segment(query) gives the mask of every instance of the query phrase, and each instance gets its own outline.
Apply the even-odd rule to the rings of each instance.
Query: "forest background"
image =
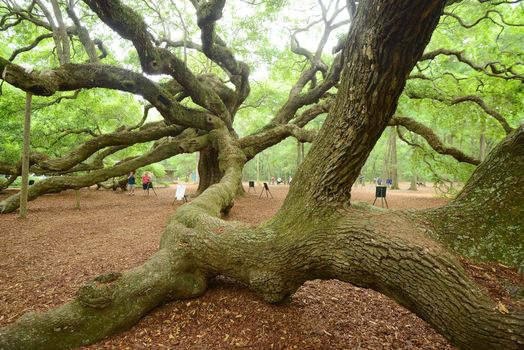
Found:
[[[419,62],[400,100],[397,115],[410,117],[432,129],[446,147],[455,148],[480,160],[506,135],[499,117],[514,127],[524,122],[524,89],[517,73],[523,70],[523,53],[522,46],[524,5],[520,2],[494,8],[471,1],[462,1],[448,7],[425,52],[446,48],[449,52]],[[265,1],[262,6],[252,6],[247,3],[230,1],[226,5],[219,30],[236,56],[248,64],[252,70],[251,93],[235,117],[235,129],[241,138],[263,127],[288,97],[288,92],[308,64],[307,59],[290,51],[297,44],[312,51],[320,38],[322,23],[313,19],[320,6],[315,0],[299,5],[281,1]],[[113,132],[123,125],[137,125],[145,115],[143,99],[123,92],[92,89],[52,97],[34,97],[31,143],[32,150],[53,157],[64,157],[73,147],[95,136]],[[419,136],[399,126],[388,128],[372,151],[362,172],[367,182],[376,177],[397,178],[401,181],[431,182],[445,193],[455,194],[454,183],[465,183],[476,166],[440,154]],[[38,70],[59,64],[51,39],[40,40],[32,50],[17,50],[31,46],[37,35],[46,33],[29,23],[8,27],[8,21],[3,19],[5,30],[0,31],[0,55],[13,58],[16,63]],[[199,31],[192,6],[183,2],[178,5],[168,1],[139,1],[133,6],[143,14],[146,22],[166,41],[182,37],[190,41],[198,41]],[[259,153],[244,166],[244,180],[268,181],[272,176],[287,179],[292,176],[309,149],[309,145],[289,137],[278,144]],[[2,84],[0,103],[0,165],[17,163],[21,157],[24,104],[25,93],[7,84]],[[108,50],[104,63],[121,65],[128,69],[140,71],[139,59],[130,42],[116,40],[104,26],[91,18],[78,7],[79,15],[94,37],[102,41]],[[174,179],[195,180],[199,153],[179,155],[141,169],[153,171],[158,178],[164,177],[167,169]],[[219,69],[199,51],[179,48],[179,52],[197,74],[219,73]],[[109,166],[129,157],[143,154],[153,146],[152,141],[130,146],[105,158],[104,163]],[[72,36],[72,58],[85,62],[87,57],[78,40]],[[346,30],[343,26],[333,33],[327,47],[334,46]],[[175,18],[162,18],[158,9],[164,6],[172,6]],[[325,114],[306,125],[309,130],[318,130],[322,124]],[[148,121],[162,120],[160,114],[148,109]],[[328,51],[322,55],[327,63],[334,59]],[[6,9],[13,7],[13,1],[2,1]]]

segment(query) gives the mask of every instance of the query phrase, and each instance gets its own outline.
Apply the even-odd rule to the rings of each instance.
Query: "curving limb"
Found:
[[[107,65],[95,64],[67,64],[55,69],[42,72],[27,70],[0,57],[0,70],[5,81],[22,90],[31,92],[36,95],[49,96],[58,91],[68,91],[86,88],[103,88],[120,90],[140,95],[155,107],[168,123],[208,130],[213,129],[216,118],[202,111],[188,108],[173,100],[172,95],[164,88],[141,74],[125,69]]]
[[[285,124],[283,125],[278,125],[272,128],[263,129],[261,132],[252,134],[239,140],[240,146],[245,154],[247,159],[249,160],[253,158],[259,153],[279,143],[291,135],[301,142],[313,142],[318,132],[311,130],[306,130],[294,124]]]
[[[51,177],[37,182],[33,185],[29,187],[28,196],[29,201],[36,199],[40,195],[48,193],[56,193],[68,189],[78,189],[96,184],[105,181],[110,178],[121,176],[141,167],[166,159],[178,154],[185,153],[193,153],[203,148],[207,145],[208,139],[207,135],[203,136],[195,136],[193,131],[190,131],[173,140],[159,144],[150,151],[140,156],[122,162],[112,167],[92,171],[88,174],[76,176],[65,176]],[[0,213],[8,213],[17,209],[19,205],[19,194],[17,193],[0,202]]]
[[[467,65],[476,71],[487,75],[488,76],[508,80],[516,80],[524,82],[524,76],[515,72],[513,68],[501,65],[496,61],[485,63],[483,66],[466,57],[464,51],[452,50],[441,48],[423,54],[420,61],[432,60],[441,55],[446,56],[454,56],[458,61]],[[487,70],[489,66],[490,70]]]
[[[472,95],[463,96],[452,99],[450,102],[451,105],[457,104],[465,102],[472,102],[476,104],[484,110],[488,114],[497,120],[503,128],[507,134],[511,133],[514,129],[509,124],[505,118],[498,112],[494,109],[489,107],[485,102],[485,101],[478,96]]]
[[[507,134],[511,133],[515,129],[510,126],[505,117],[494,109],[488,106],[484,100],[479,96],[475,95],[471,95],[461,96],[450,99],[440,96],[422,95],[411,91],[407,91],[407,96],[412,99],[430,99],[451,105],[459,104],[466,102],[472,102],[476,104],[481,108],[489,115],[495,119],[502,127]]]
[[[219,65],[222,69],[226,71],[231,81],[235,86],[238,99],[235,109],[246,99],[250,92],[249,79],[250,70],[246,63],[238,60],[234,57],[233,53],[227,46],[224,40],[219,37],[215,29],[216,23],[222,16],[222,12],[225,4],[225,0],[219,0],[197,3],[196,1],[192,1],[197,11],[197,23],[201,31],[202,51],[206,56]]]
[[[54,36],[50,33],[46,33],[41,35],[34,39],[34,41],[30,44],[26,46],[14,50],[8,60],[10,61],[14,61],[18,55],[24,52],[27,52],[33,49],[40,44],[43,40],[48,39],[53,37]]]
[[[481,161],[478,159],[465,154],[461,151],[453,147],[445,146],[438,136],[434,133],[432,129],[408,117],[394,116],[389,122],[389,126],[402,126],[411,131],[423,137],[427,142],[437,153],[451,156],[460,162],[468,163],[474,165],[479,165]]]
[[[229,125],[232,123],[231,116],[223,102],[214,91],[198,81],[183,61],[166,49],[155,46],[155,40],[140,15],[131,8],[123,4],[118,0],[103,1],[91,0],[83,0],[98,16],[103,21],[125,39],[131,40],[136,49],[139,56],[142,68],[146,74],[169,74],[183,86],[186,92],[190,95],[194,102],[205,108],[224,121]]]

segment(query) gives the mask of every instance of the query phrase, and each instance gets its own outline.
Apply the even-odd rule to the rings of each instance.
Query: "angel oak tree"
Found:
[[[143,70],[149,74],[168,74],[174,79],[161,84],[154,83],[147,75],[108,65],[101,65],[100,60],[107,56],[107,50],[99,39],[91,40],[88,30],[80,21],[90,10],[81,3],[67,2],[66,11],[74,25],[66,28],[68,34],[79,39],[86,52],[85,56],[77,55],[75,61],[89,58],[90,64],[65,64],[72,61],[61,47],[71,41],[64,40],[61,29],[52,23],[51,12],[42,1],[30,5],[27,9],[6,3],[1,8],[0,32],[24,24],[37,27],[39,32],[44,28],[51,33],[38,36],[30,45],[15,49],[8,60],[0,58],[2,76],[16,86],[37,91],[47,96],[56,91],[75,90],[73,95],[62,95],[50,102],[40,103],[40,108],[52,105],[66,99],[76,99],[82,89],[98,87],[122,90],[141,95],[151,104],[144,107],[144,117],[136,126],[121,126],[112,133],[102,134],[97,124],[92,128],[83,127],[61,130],[59,135],[47,148],[47,153],[56,153],[52,146],[61,139],[71,134],[84,134],[94,136],[67,154],[52,158],[43,153],[31,152],[31,173],[47,175],[49,179],[29,188],[29,201],[43,194],[90,186],[113,177],[126,175],[130,170],[169,158],[179,153],[200,152],[199,163],[200,177],[198,194],[221,179],[223,173],[219,166],[218,152],[207,139],[201,139],[188,148],[190,141],[182,132],[187,127],[196,128],[200,134],[212,127],[208,121],[215,116],[226,121],[234,137],[233,123],[239,109],[257,105],[245,99],[250,93],[250,73],[247,65],[236,58],[223,39],[215,31],[215,24],[222,14],[224,2],[200,3],[193,1],[202,38],[202,46],[188,39],[186,26],[183,19],[179,18],[184,28],[184,40],[173,41],[159,34],[153,35],[149,30],[157,30],[145,23],[139,12],[153,11],[161,20],[165,35],[170,36],[167,27],[180,25],[164,15],[171,11],[181,14],[175,3],[160,12],[157,5],[133,10],[116,1],[108,3],[87,2],[106,24],[117,34],[132,41],[138,54]],[[292,32],[290,49],[296,56],[305,58],[306,64],[292,87],[286,100],[278,107],[272,120],[264,127],[238,140],[248,160],[287,137],[293,136],[301,142],[312,142],[316,132],[304,130],[305,125],[319,115],[327,113],[333,104],[333,91],[337,86],[344,58],[340,53],[344,46],[344,40],[340,40],[333,50],[334,58],[329,65],[323,53],[330,35],[351,22],[356,6],[351,0],[341,7],[337,0],[318,1],[320,19]],[[524,80],[512,66],[496,61],[480,64],[471,59],[462,51],[441,48],[424,53],[420,59],[426,67],[437,57],[453,56],[472,72],[481,72],[484,77],[507,81]],[[11,62],[51,37],[55,38],[57,54],[62,65],[57,69],[29,73]],[[389,125],[401,126],[422,136],[436,152],[452,156],[459,161],[478,165],[480,160],[442,142],[432,129],[410,118],[397,116],[391,120]],[[458,103],[473,102],[498,121],[507,133],[514,130],[503,115],[491,107],[480,96],[470,95],[448,99],[423,85],[403,94],[411,99],[432,99],[453,105]],[[159,147],[160,143],[155,143],[151,151],[138,157],[127,158],[114,167],[104,163],[108,157],[135,144],[161,139],[167,137],[184,147]],[[186,50],[191,50],[215,64],[214,73],[195,74],[187,61]],[[312,28],[315,22],[322,31],[316,51],[310,52],[299,44],[298,34]],[[0,163],[0,172],[11,176],[0,184],[0,189],[5,188],[21,174],[20,164]],[[19,208],[19,195],[15,194],[0,203],[0,212],[7,213]],[[419,63],[417,73],[411,72],[409,79],[435,82],[440,76],[427,75],[427,67],[422,69]],[[145,123],[150,108],[154,108],[164,117],[165,122]],[[504,6],[505,2],[498,2],[487,8],[485,16],[475,22],[482,21],[489,14],[497,13],[503,18],[497,7]],[[444,26],[448,26],[447,19],[451,18],[463,27],[464,21],[454,13],[445,13]],[[413,147],[422,147],[402,136],[397,126],[400,139]],[[189,100],[202,108],[198,109],[179,104]],[[184,61],[180,60],[176,54],[177,49],[184,51]],[[95,54],[95,44],[102,53],[98,58]],[[486,85],[480,76],[474,80]],[[53,5],[53,11],[60,11],[60,6]],[[340,16],[349,11],[349,19]],[[446,75],[455,77],[454,73],[446,72],[442,76]]]
[[[141,93],[175,124],[208,131],[203,136],[189,129],[181,139],[187,142],[186,148],[205,142],[216,150],[221,177],[218,183],[210,186],[192,202],[181,207],[171,216],[156,253],[142,265],[128,271],[101,275],[80,288],[74,300],[43,313],[30,313],[0,330],[0,349],[62,349],[91,343],[131,326],[153,308],[169,300],[198,297],[206,291],[209,278],[221,274],[243,282],[268,302],[279,302],[291,294],[307,280],[318,278],[332,278],[379,291],[395,300],[424,319],[452,343],[463,349],[522,349],[524,345],[524,312],[515,305],[503,314],[486,291],[466,273],[456,255],[436,240],[460,235],[490,236],[493,228],[518,245],[522,242],[522,173],[524,162],[524,126],[512,131],[478,168],[460,195],[446,207],[425,211],[382,211],[359,205],[349,206],[350,189],[369,153],[392,117],[409,73],[422,54],[447,1],[372,0],[360,2],[344,50],[345,64],[336,100],[308,155],[300,167],[283,207],[272,219],[257,228],[222,220],[219,215],[232,206],[251,147],[242,144],[231,130],[230,113],[214,92],[186,76],[180,63],[153,45],[127,7],[116,1],[85,0],[94,12],[138,48],[143,68],[146,72],[170,71],[192,96],[206,106],[208,112],[194,115],[170,100],[155,84],[145,88],[128,72],[124,81],[102,73],[83,83],[75,73],[76,66],[67,64],[44,77],[25,72],[13,73],[14,65],[8,66],[7,81],[27,91],[43,94],[87,84]],[[203,32],[210,31],[224,1],[209,1],[199,4],[199,23]],[[292,133],[294,126],[282,125],[270,132]],[[215,55],[224,53],[208,41]],[[157,146],[170,149],[169,143]],[[487,210],[490,216],[479,218]],[[242,81],[241,68],[237,76]]]

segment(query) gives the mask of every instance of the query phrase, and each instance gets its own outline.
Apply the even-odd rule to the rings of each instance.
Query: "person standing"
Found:
[[[149,184],[151,180],[150,176],[149,176],[148,172],[145,172],[142,176],[141,181],[142,179],[142,185],[144,192],[144,196],[146,192],[147,191],[148,196],[149,194]]]
[[[135,194],[135,190],[136,178],[134,171],[131,171],[128,176],[128,193],[129,195],[133,195]]]
[[[153,182],[154,174],[150,172],[148,172],[149,179],[148,188],[148,195],[149,193],[149,189],[151,189],[155,195],[156,197],[157,195],[157,194],[153,186]]]

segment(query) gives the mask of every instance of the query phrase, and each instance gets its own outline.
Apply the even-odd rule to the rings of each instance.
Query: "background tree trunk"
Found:
[[[259,184],[260,182],[260,154],[257,154],[256,157],[256,183]]]
[[[479,147],[479,157],[480,161],[484,161],[487,151],[487,146],[485,133],[486,131],[486,118],[483,116],[481,116],[480,121],[480,126]]]
[[[416,150],[414,147],[411,152],[411,158],[412,174],[411,178],[410,187],[407,189],[413,191],[418,191],[417,180],[418,182],[418,175],[416,169]],[[416,143],[417,141],[417,135],[413,135],[413,142]]]
[[[386,145],[386,149],[384,153],[383,152],[382,169],[382,176],[381,174],[382,183],[380,184],[384,185],[386,183],[386,179],[390,178],[390,160],[391,162],[390,153],[390,149],[389,138],[388,141]]]
[[[410,183],[410,187],[407,189],[413,191],[418,191],[417,184],[417,175],[413,170]]]
[[[30,145],[30,137],[31,115],[31,109],[32,93],[26,93],[26,98],[24,118],[23,148],[22,163],[22,179],[20,195],[20,215],[23,219],[27,217],[27,212],[29,171]]]
[[[391,128],[389,137],[390,153],[390,169],[392,182],[391,189],[397,190],[399,189],[398,178],[397,147],[396,149],[397,135],[395,128]]]

